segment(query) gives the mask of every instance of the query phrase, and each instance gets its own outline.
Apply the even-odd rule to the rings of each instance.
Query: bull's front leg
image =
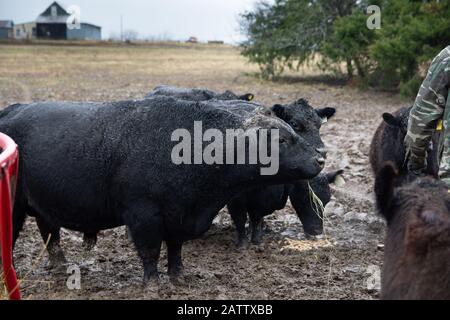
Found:
[[[159,247],[145,248],[138,249],[138,253],[143,263],[144,270],[143,285],[146,286],[151,282],[158,283],[159,281],[158,270],[157,265],[159,260],[160,252],[160,248],[161,242]]]
[[[154,203],[147,200],[136,201],[131,205],[129,206],[124,215],[124,220],[129,230],[139,256],[143,262],[144,272],[143,282],[144,286],[148,285],[151,282],[158,283],[159,278],[157,265],[159,260],[161,247],[163,236],[163,221],[160,210]]]

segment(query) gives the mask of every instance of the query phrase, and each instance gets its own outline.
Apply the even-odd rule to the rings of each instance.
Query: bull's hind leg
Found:
[[[144,271],[143,283],[146,285],[151,281],[158,282],[158,270],[157,266],[160,255],[161,246],[163,237],[163,220],[160,214],[158,207],[150,201],[143,200],[133,202],[124,213],[124,220],[129,230],[137,251],[143,263]]]
[[[182,273],[183,269],[182,258],[181,254],[182,246],[182,242],[174,241],[166,241],[166,243],[168,251],[168,272],[171,277],[176,277],[180,275]]]
[[[47,245],[47,251],[49,255],[50,265],[52,267],[60,267],[66,263],[67,261],[65,257],[64,253],[60,245],[60,228],[56,226],[51,225],[44,219],[42,217],[36,216],[36,222],[43,240]]]
[[[97,242],[97,233],[84,233],[83,236],[83,248],[87,251],[91,251],[95,246]]]
[[[245,211],[240,211],[238,212],[234,211],[230,211],[231,216],[234,223],[236,227],[236,244],[238,248],[243,248],[247,247],[248,243],[248,240],[246,232],[246,227],[245,227],[247,220],[247,212]]]
[[[236,238],[237,236],[236,242],[238,248],[245,248],[248,244],[248,240],[246,232],[247,212],[246,205],[244,199],[235,198],[230,201],[228,205],[227,204],[228,211],[235,225],[236,229]]]
[[[263,217],[261,217],[258,213],[251,211],[249,213],[250,220],[251,236],[251,242],[256,245],[257,245],[261,244],[262,240],[263,232]]]

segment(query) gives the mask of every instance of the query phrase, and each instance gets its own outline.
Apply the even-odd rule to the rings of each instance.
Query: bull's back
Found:
[[[0,131],[4,132],[13,138],[18,145],[20,154],[20,183],[19,187],[25,201],[35,209],[39,214],[44,215],[56,223],[76,230],[83,229],[83,224],[90,225],[95,224],[101,220],[107,225],[115,223],[107,204],[108,183],[108,145],[104,143],[105,126],[97,116],[98,110],[102,108],[102,104],[86,103],[66,103],[44,102],[20,106],[0,118]]]
[[[123,101],[106,104],[98,103],[70,103],[66,102],[38,103],[22,106],[4,117],[0,117],[0,130],[6,130],[19,146],[21,156],[20,185],[27,202],[38,212],[45,215],[62,226],[83,232],[86,225],[93,229],[105,229],[121,224],[121,212],[128,202],[143,197],[157,199],[159,203],[173,203],[175,215],[189,208],[194,208],[218,198],[228,182],[222,182],[227,169],[219,170],[210,166],[175,165],[171,159],[171,150],[175,142],[171,141],[171,132],[184,127],[191,132],[195,121],[203,120],[203,129],[237,126],[241,118],[207,104],[198,104],[164,97],[135,101]],[[203,202],[204,185],[214,190],[207,199]],[[186,191],[179,186],[186,186]]]

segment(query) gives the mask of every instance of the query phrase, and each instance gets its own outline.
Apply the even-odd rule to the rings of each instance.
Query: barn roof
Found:
[[[68,18],[71,14],[67,11],[67,7],[57,1],[55,1],[47,7],[47,9],[42,12],[36,19],[36,23],[66,24]],[[86,25],[90,25],[97,28],[101,28],[100,26],[85,22],[81,22],[81,24]],[[51,8],[56,6],[56,11]],[[56,15],[53,14],[56,13]]]
[[[13,21],[9,20],[0,20],[0,28],[13,28],[14,24]]]
[[[66,23],[68,18],[70,14],[64,6],[56,1],[55,1],[47,7],[44,12],[43,12],[37,17],[36,22],[39,23]],[[53,7],[57,9],[53,9],[53,8]]]
[[[101,29],[101,26],[96,25],[91,23],[83,22],[80,23],[83,25],[87,25],[97,28]]]

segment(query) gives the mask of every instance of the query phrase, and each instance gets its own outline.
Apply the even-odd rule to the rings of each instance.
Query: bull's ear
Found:
[[[284,118],[285,114],[285,108],[284,106],[279,104],[275,104],[271,109],[275,114],[276,116],[280,118]]]
[[[245,94],[239,97],[240,100],[248,101],[252,101],[254,99],[254,95],[250,93],[246,93],[248,94]]]
[[[328,120],[330,118],[334,116],[336,112],[336,109],[334,108],[327,107],[325,108],[316,109],[316,111],[318,115],[322,120],[322,123],[326,123]]]
[[[266,107],[259,107],[255,110],[258,112],[267,116],[274,116],[274,112],[270,109]]]
[[[450,230],[450,215],[448,215],[447,210],[431,209],[425,209],[419,213],[419,217],[424,223],[427,228],[433,225],[434,234],[447,234]]]
[[[340,169],[342,170],[333,171],[335,172],[330,172],[325,174],[328,182],[331,183],[335,183],[337,178],[340,176],[342,176],[344,172],[344,170]]]
[[[382,117],[383,117],[384,122],[386,122],[389,126],[396,127],[401,127],[401,123],[400,119],[397,118],[393,115],[389,113],[383,113]]]
[[[389,222],[391,219],[393,214],[391,210],[390,211],[391,202],[393,198],[395,182],[398,177],[398,171],[394,163],[390,162],[386,162],[378,172],[376,176],[375,183],[375,190],[376,201],[377,207],[379,211],[385,218]]]

